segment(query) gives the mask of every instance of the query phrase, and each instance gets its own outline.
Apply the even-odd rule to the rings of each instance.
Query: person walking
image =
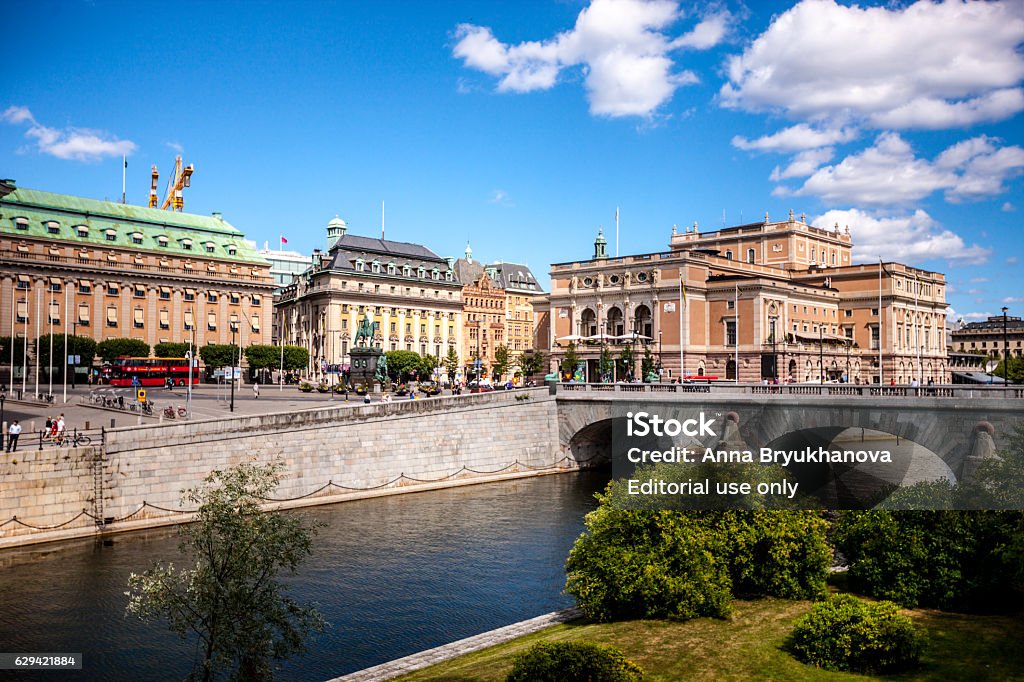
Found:
[[[259,386],[258,381],[254,381],[253,386],[254,399],[259,399]]]
[[[19,437],[22,431],[22,427],[17,420],[14,420],[8,429],[8,443],[6,451],[8,453],[16,451]]]

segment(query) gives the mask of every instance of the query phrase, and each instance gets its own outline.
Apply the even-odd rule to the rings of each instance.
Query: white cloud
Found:
[[[841,128],[820,130],[803,123],[783,129],[773,134],[750,140],[741,136],[734,136],[731,141],[732,145],[740,149],[747,150],[782,152],[789,152],[830,146],[835,144],[847,142],[856,138],[857,134],[856,129],[845,129]]]
[[[824,163],[830,161],[833,155],[833,150],[830,146],[825,148],[806,150],[796,155],[789,165],[784,170],[777,166],[771,173],[770,179],[776,182],[783,179],[810,176]]]
[[[45,126],[37,122],[27,107],[11,106],[0,115],[0,121],[12,124],[30,124],[25,136],[34,142],[38,151],[64,160],[95,161],[107,156],[119,156],[133,153],[137,147],[134,142],[118,139],[102,131],[70,127],[61,130]]]
[[[184,150],[183,146],[179,143],[171,141],[165,143],[167,147],[179,154],[183,154]]]
[[[675,71],[670,53],[679,49],[707,49],[723,41],[732,17],[724,10],[710,13],[689,32],[672,40],[665,31],[682,17],[675,0],[594,0],[578,16],[574,28],[542,42],[528,41],[513,45],[500,42],[489,27],[461,23],[456,29],[453,55],[463,60],[466,66],[499,78],[498,91],[519,93],[549,89],[555,85],[563,68],[582,67],[591,113],[610,117],[649,116],[672,97],[677,87],[698,82],[697,76],[689,70]]]
[[[1020,259],[1016,256],[1011,256],[1006,258],[1006,264],[1009,265],[1014,266],[1018,264]]]
[[[960,316],[956,319],[962,319],[967,322],[974,321],[984,321],[993,316],[990,312],[971,312]]]
[[[780,111],[793,118],[837,126],[853,124],[885,129],[902,128],[940,129],[1006,119],[1024,109],[1024,55],[1018,49],[1024,38],[1024,4],[1016,0],[966,3],[954,0],[939,3],[923,0],[907,6],[868,7],[839,5],[832,0],[805,0],[775,18],[767,30],[728,63],[729,82],[720,89],[721,105],[750,111]]]
[[[780,190],[776,194],[813,195],[833,203],[851,203],[865,205],[907,204],[921,199],[937,191],[944,191],[946,199],[953,202],[993,196],[1005,191],[1004,181],[1024,171],[1024,149],[1017,146],[996,147],[998,139],[980,136],[954,144],[938,155],[933,162],[916,157],[910,145],[897,133],[887,132],[879,135],[873,146],[847,157],[837,164],[821,167],[796,191]]]
[[[960,264],[983,264],[991,254],[991,250],[977,245],[967,246],[961,237],[939,225],[924,210],[917,210],[911,214],[902,216],[879,217],[858,209],[830,210],[813,219],[812,223],[827,226],[838,224],[842,227],[849,226],[854,245],[853,254],[855,261],[864,262],[878,261],[879,256],[887,261],[904,261],[943,260]]]
[[[488,202],[502,206],[511,207],[515,205],[510,199],[508,194],[505,190],[497,189],[492,191],[491,197],[489,198]]]
[[[1024,297],[1017,297],[1012,296],[1006,297],[1002,300],[1002,303],[1007,304],[1024,303]]]
[[[1004,212],[1014,212],[1017,210],[1015,205],[1008,201],[1001,205],[1001,210]]]

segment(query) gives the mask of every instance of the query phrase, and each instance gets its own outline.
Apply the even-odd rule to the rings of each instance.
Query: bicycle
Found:
[[[69,436],[67,433],[61,434],[57,442],[54,443],[55,447],[83,447],[91,444],[91,439],[89,436],[75,432]]]
[[[176,419],[177,413],[173,407],[174,406],[169,406],[164,408],[162,413],[164,418],[171,419]]]

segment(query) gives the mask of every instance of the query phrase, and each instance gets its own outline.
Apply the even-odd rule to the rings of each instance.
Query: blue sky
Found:
[[[145,204],[152,163],[167,177],[178,151],[197,168],[184,205],[190,213],[220,212],[260,245],[285,235],[291,248],[306,252],[325,243],[325,223],[338,213],[356,234],[379,235],[383,199],[387,238],[423,243],[442,255],[461,255],[469,239],[477,258],[526,261],[544,281],[549,263],[589,257],[597,228],[603,226],[613,252],[615,207],[621,215],[620,253],[664,251],[673,224],[711,229],[796,212],[825,225],[850,225],[860,260],[882,256],[947,273],[952,314],[971,320],[1006,306],[1024,313],[1021,279],[1024,148],[1024,3],[831,3],[680,3],[667,0],[595,0],[588,2],[177,3],[161,8],[120,1],[13,3],[4,16],[10,30],[0,48],[7,66],[0,95],[0,177],[13,177],[21,186],[96,198],[120,198],[122,152],[128,153],[128,201]]]

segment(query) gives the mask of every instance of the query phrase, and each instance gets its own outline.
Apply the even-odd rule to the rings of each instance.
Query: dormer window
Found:
[[[18,230],[27,231],[29,228],[29,223],[28,219],[24,218],[15,218],[14,220],[16,229]]]
[[[417,278],[421,278],[425,277],[425,268],[421,266],[420,266],[417,271]]]
[[[440,276],[440,272],[437,268],[433,268],[431,274],[433,280],[438,280]]]
[[[157,236],[157,242],[160,247],[167,247],[169,243],[169,239],[165,236]]]
[[[408,277],[412,276],[411,275],[411,267],[407,265],[406,265],[404,266],[403,267],[403,276]]]
[[[136,232],[131,234],[132,243],[140,246],[143,242],[143,233]]]
[[[88,238],[89,234],[89,228],[83,225],[75,226],[76,233],[79,238]]]
[[[58,235],[60,232],[60,228],[59,224],[55,221],[46,221],[46,226],[48,234],[54,235]]]
[[[116,230],[112,229],[108,229],[104,232],[106,241],[116,241],[117,235]]]
[[[390,275],[395,275],[396,273],[396,265],[393,263],[389,263],[387,267],[387,274]]]
[[[374,273],[380,273],[381,269],[381,265],[379,261],[375,260],[374,260],[371,265],[373,274]]]
[[[187,250],[192,250],[193,244],[191,239],[185,238],[187,239],[181,239],[180,242],[182,249]]]
[[[365,263],[362,258],[358,258],[355,263],[356,269],[357,271],[362,272],[365,270]]]
[[[214,253],[215,251],[215,243],[211,242],[206,242],[204,245],[206,253]]]
[[[229,255],[233,256],[237,254],[237,249],[236,245],[232,244],[228,244],[224,246],[226,250]]]
[[[446,281],[450,282],[453,280],[453,276],[451,271],[446,271],[445,276]]]

